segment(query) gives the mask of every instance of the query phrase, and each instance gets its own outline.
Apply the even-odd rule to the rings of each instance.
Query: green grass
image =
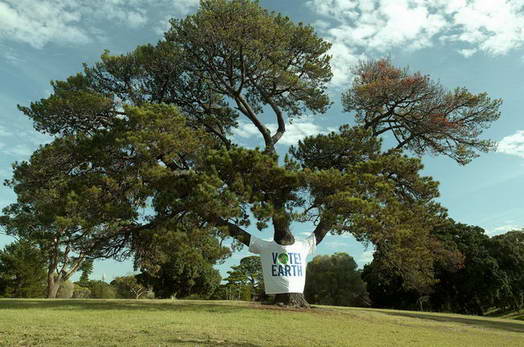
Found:
[[[98,300],[18,300],[0,299],[0,345],[13,346],[77,346],[164,346],[168,345],[195,346],[215,345],[234,346],[451,346],[524,346],[524,322],[506,319],[404,311],[329,307],[319,307],[306,311],[296,311],[249,303],[220,301]]]

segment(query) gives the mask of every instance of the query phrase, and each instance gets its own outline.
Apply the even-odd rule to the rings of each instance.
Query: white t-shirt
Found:
[[[306,275],[306,257],[316,249],[316,239],[314,233],[306,239],[301,241],[295,240],[295,244],[283,246],[273,241],[267,241],[251,236],[250,240],[249,251],[260,255],[262,264],[265,289],[266,294],[293,293],[303,293]]]

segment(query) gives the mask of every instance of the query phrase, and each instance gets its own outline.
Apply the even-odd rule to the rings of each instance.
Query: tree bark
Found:
[[[294,245],[295,239],[289,228],[290,224],[290,217],[284,209],[284,205],[282,201],[278,201],[274,204],[279,208],[279,212],[273,217],[274,235],[274,241],[281,245]],[[310,308],[309,304],[302,293],[283,293],[275,295],[274,305],[301,308]]]
[[[284,293],[275,295],[274,304],[279,306],[283,306],[299,308],[311,308],[310,304],[306,300],[303,293]]]
[[[60,286],[60,282],[59,280],[54,278],[54,273],[50,273],[52,274],[48,275],[48,288],[47,298],[54,299],[56,298],[57,293]]]

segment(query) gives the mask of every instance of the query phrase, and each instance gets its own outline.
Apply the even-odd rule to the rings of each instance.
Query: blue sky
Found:
[[[524,226],[524,118],[522,114],[524,63],[524,2],[520,0],[313,0],[267,0],[260,2],[264,7],[281,12],[295,20],[313,25],[320,36],[333,43],[331,52],[334,75],[329,91],[334,104],[326,115],[311,117],[305,116],[288,127],[288,132],[279,145],[279,152],[285,152],[288,146],[305,136],[329,131],[351,121],[351,114],[341,112],[340,93],[351,84],[350,67],[360,59],[390,56],[394,64],[430,75],[448,88],[465,87],[474,92],[487,92],[492,98],[503,98],[502,117],[481,135],[499,142],[497,151],[482,155],[466,166],[461,166],[446,157],[424,157],[424,174],[433,176],[440,184],[440,201],[456,221],[482,226],[491,236]],[[89,64],[95,63],[105,48],[115,54],[126,53],[138,45],[158,41],[167,27],[167,20],[172,17],[182,17],[196,10],[198,0],[0,0],[0,180],[11,176],[11,163],[28,159],[33,150],[50,139],[34,131],[31,122],[17,110],[16,104],[27,105],[32,101],[48,96],[51,90],[49,81],[62,79],[81,70],[83,61]],[[350,237],[328,236],[318,249],[318,254],[328,254],[340,251],[348,252],[361,265],[371,260],[372,250],[366,250]],[[132,271],[130,262],[120,263],[108,261],[97,263],[92,277],[109,279]],[[246,121],[235,133],[235,141],[250,147],[263,144]],[[16,196],[4,187],[0,187],[0,208],[12,202]],[[236,254],[219,268],[223,271],[247,254],[246,250]],[[295,232],[301,237],[312,231],[311,225],[295,227]],[[0,235],[0,247],[10,242],[11,238]],[[264,238],[272,238],[269,234],[260,234]]]

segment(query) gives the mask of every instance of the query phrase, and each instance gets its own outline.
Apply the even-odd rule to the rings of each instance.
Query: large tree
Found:
[[[415,143],[424,140],[420,148],[427,149],[426,140],[447,142],[451,150],[486,149],[485,144],[473,141],[480,133],[474,125],[484,126],[497,116],[498,103],[481,96],[462,103],[458,112],[476,111],[484,116],[466,118],[459,131],[445,132],[448,122],[433,122],[434,131],[428,134],[412,130],[411,124],[427,122],[434,111],[429,107],[403,111],[406,122],[398,122],[390,129],[364,124],[302,141],[285,161],[278,159],[275,147],[293,118],[324,113],[330,103],[325,89],[331,77],[329,43],[318,37],[311,26],[293,23],[289,18],[264,10],[255,2],[244,0],[205,0],[197,13],[181,20],[172,20],[170,29],[158,44],[141,46],[127,55],[113,56],[106,52],[99,63],[64,81],[53,82],[53,95],[20,109],[34,121],[36,129],[58,137],[57,142],[68,141],[68,149],[75,157],[66,175],[88,175],[95,172],[105,179],[94,187],[104,186],[106,179],[129,215],[115,217],[119,224],[98,223],[104,234],[125,242],[111,245],[112,251],[129,245],[139,261],[146,261],[154,251],[148,234],[166,227],[182,232],[197,229],[221,240],[228,234],[237,241],[234,245],[249,244],[250,234],[244,230],[254,221],[260,230],[271,228],[276,242],[282,245],[292,245],[295,240],[290,226],[293,221],[312,222],[317,244],[329,233],[351,233],[364,242],[372,242],[387,257],[389,266],[405,276],[412,287],[431,280],[431,260],[437,249],[428,232],[444,211],[433,200],[438,194],[436,182],[419,174],[422,167],[419,160],[407,157],[400,152],[405,145],[419,153]],[[358,84],[351,87],[360,99],[346,103],[347,110],[357,110],[357,120],[388,105],[387,97],[395,105],[402,87],[416,89],[413,84],[398,83],[396,88],[383,88],[397,82],[388,74],[378,74],[376,79],[360,88]],[[264,142],[264,150],[242,148],[232,143],[230,133],[240,116],[255,125]],[[378,136],[386,131],[411,133],[400,139],[398,150],[383,151]],[[277,295],[278,302],[307,305],[301,294]],[[453,101],[442,96],[440,105],[452,107]],[[384,96],[386,104],[373,100],[375,94]],[[141,207],[148,207],[146,216],[139,217]],[[276,122],[276,130],[271,132],[267,122]],[[465,140],[459,143],[447,140],[446,136]],[[375,124],[393,122],[380,118]],[[483,101],[492,107],[478,108]],[[424,93],[410,101],[417,103]]]
[[[110,230],[126,227],[135,212],[130,206],[131,202],[136,203],[136,198],[124,196],[114,187],[122,176],[114,175],[110,176],[92,167],[81,167],[90,153],[80,150],[82,139],[60,138],[34,152],[29,162],[15,163],[13,178],[5,183],[13,188],[17,194],[17,202],[4,208],[0,223],[8,234],[34,242],[47,255],[47,298],[55,298],[61,284],[67,281],[85,263],[97,258],[108,258],[117,255],[114,250],[119,248],[123,241],[122,233],[114,233]],[[103,160],[97,152],[98,159]],[[106,166],[104,170],[111,169]]]

